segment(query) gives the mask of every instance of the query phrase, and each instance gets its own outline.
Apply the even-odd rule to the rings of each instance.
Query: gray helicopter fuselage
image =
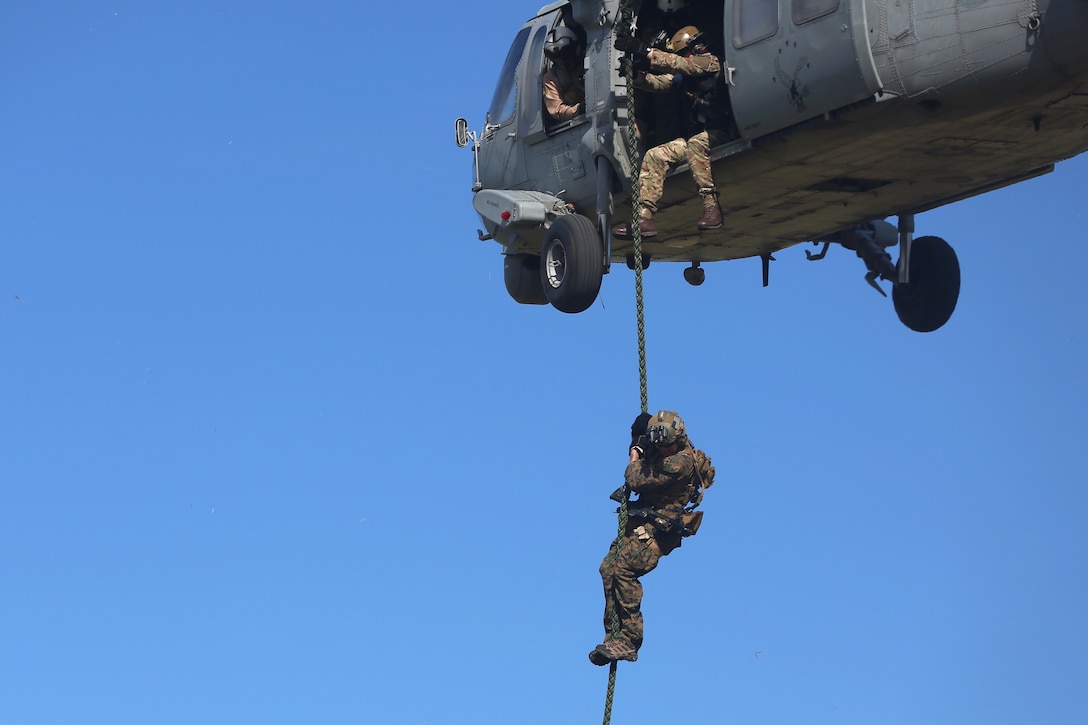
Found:
[[[689,0],[688,9],[730,72],[731,141],[712,150],[713,169],[726,222],[722,231],[696,231],[701,202],[685,165],[672,171],[655,220],[660,235],[643,245],[655,260],[712,261],[765,255],[798,243],[825,239],[844,228],[893,215],[917,213],[1050,171],[1055,163],[1088,150],[1088,0],[713,0]],[[477,146],[476,206],[487,232],[509,253],[538,254],[548,221],[547,202],[554,199],[591,219],[628,217],[632,166],[628,156],[633,130],[628,117],[627,82],[615,40],[621,7],[619,0],[574,0],[545,6],[519,30],[505,64]],[[545,36],[565,13],[586,31],[585,114],[551,128],[546,122],[542,100]],[[498,211],[515,191],[542,197],[545,211],[520,220]],[[617,261],[632,251],[629,243],[616,239],[605,249]]]

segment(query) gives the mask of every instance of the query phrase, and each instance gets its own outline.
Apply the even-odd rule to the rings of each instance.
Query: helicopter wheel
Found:
[[[541,285],[540,262],[540,257],[532,254],[512,254],[504,256],[504,282],[508,293],[518,304],[527,304],[542,305],[547,304],[548,300]]]
[[[960,269],[957,257],[951,246],[943,239],[933,236],[925,236],[914,240],[910,248],[909,284],[894,284],[892,291],[893,303],[899,319],[910,329],[920,332],[934,331],[944,325],[952,315],[957,303],[960,287]]]
[[[705,271],[700,267],[698,262],[694,262],[692,266],[684,269],[683,274],[684,279],[692,286],[699,286],[703,284],[705,280]]]
[[[558,217],[546,232],[541,253],[540,278],[546,298],[557,310],[568,313],[582,312],[594,302],[600,290],[603,274],[603,251],[595,225],[586,217],[575,214]]]

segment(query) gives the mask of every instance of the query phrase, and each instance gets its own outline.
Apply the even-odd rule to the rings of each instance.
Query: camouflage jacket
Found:
[[[657,49],[653,49],[649,52],[650,64],[650,72],[639,77],[636,81],[636,86],[655,92],[666,91],[674,87],[674,76],[679,75],[694,78],[710,77],[715,78],[721,74],[721,64],[718,58],[711,54],[702,54],[685,57]]]
[[[650,72],[636,78],[635,86],[653,92],[661,92],[678,89],[690,100],[686,109],[689,133],[694,134],[707,128],[722,126],[728,115],[728,103],[724,77],[720,60],[712,54],[707,53],[685,57],[653,48],[649,54]]]
[[[672,455],[664,458],[658,455],[633,461],[629,463],[625,472],[625,482],[630,490],[640,495],[635,506],[652,506],[659,511],[678,516],[688,502],[695,485],[695,459],[689,443],[685,443],[682,448]]]

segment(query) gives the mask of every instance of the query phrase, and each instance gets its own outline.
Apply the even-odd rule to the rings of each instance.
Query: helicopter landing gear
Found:
[[[540,262],[540,256],[529,254],[510,254],[504,256],[503,260],[505,286],[508,293],[518,304],[546,305],[548,301],[541,283]]]
[[[705,280],[705,270],[700,267],[700,262],[692,262],[691,266],[684,269],[683,276],[686,282],[693,286],[699,286],[703,284]]]
[[[892,291],[892,298],[897,315],[904,325],[915,331],[926,332],[936,330],[946,323],[955,309],[960,288],[960,269],[957,256],[951,246],[944,240],[935,236],[925,236],[913,240],[910,244],[908,282],[894,284]]]
[[[883,280],[892,282],[892,298],[897,315],[903,324],[914,331],[923,332],[935,331],[946,323],[955,309],[960,289],[960,268],[956,254],[949,244],[939,237],[929,236],[912,239],[914,225],[913,214],[902,214],[898,228],[885,221],[879,220],[843,230],[823,240],[823,249],[817,254],[805,253],[809,260],[823,259],[830,243],[834,242],[856,253],[867,266],[866,281],[882,295],[888,296],[877,282]],[[898,264],[894,264],[887,249],[899,242],[901,255]]]
[[[584,311],[594,302],[600,290],[603,276],[602,247],[595,225],[586,217],[576,214],[560,215],[545,233],[540,260],[540,279],[547,301],[560,311],[573,314]]]

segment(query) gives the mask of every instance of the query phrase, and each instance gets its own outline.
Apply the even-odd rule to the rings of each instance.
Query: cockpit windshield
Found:
[[[530,32],[530,27],[525,27],[519,32],[510,49],[502,68],[488,113],[488,124],[501,125],[512,119],[515,109],[516,91],[516,69],[522,57]]]

